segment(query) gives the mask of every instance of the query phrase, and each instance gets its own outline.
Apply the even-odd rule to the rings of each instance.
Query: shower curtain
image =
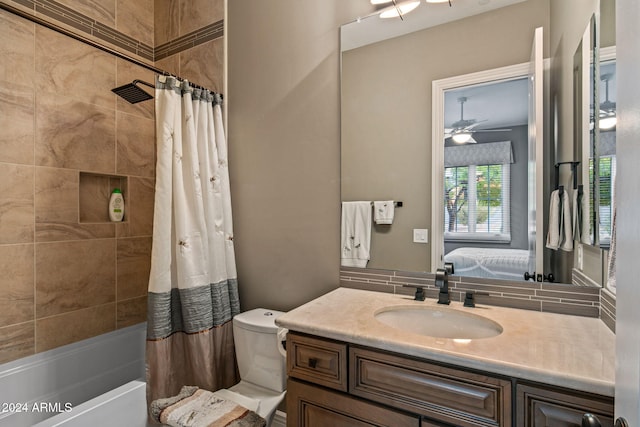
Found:
[[[151,269],[148,292],[148,319],[146,349],[147,397],[149,402],[158,398],[176,395],[183,385],[194,385],[211,391],[229,387],[237,382],[235,354],[231,318],[240,311],[234,253],[226,144],[219,96],[208,91],[194,88],[171,77],[157,76],[156,81],[156,135],[157,153],[156,182]]]

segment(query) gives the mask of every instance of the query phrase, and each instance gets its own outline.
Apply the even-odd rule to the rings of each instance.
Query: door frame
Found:
[[[432,197],[431,204],[432,208],[431,223],[432,244],[431,251],[431,266],[432,270],[443,267],[444,245],[444,230],[442,226],[444,219],[444,209],[437,209],[444,199],[444,135],[445,131],[444,120],[444,99],[445,91],[461,87],[529,77],[530,69],[530,62],[524,63],[471,73],[432,81]],[[543,176],[542,158],[536,168],[536,174]],[[543,260],[541,251],[536,250],[536,259]],[[540,220],[539,234],[543,233],[543,224]],[[544,60],[544,70],[548,69],[548,60]]]

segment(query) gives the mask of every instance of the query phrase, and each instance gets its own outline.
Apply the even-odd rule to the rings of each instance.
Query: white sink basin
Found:
[[[375,319],[384,324],[405,331],[427,336],[439,338],[464,339],[476,339],[493,337],[502,333],[503,329],[499,324],[487,318],[474,314],[443,307],[396,307],[381,308],[375,315]]]

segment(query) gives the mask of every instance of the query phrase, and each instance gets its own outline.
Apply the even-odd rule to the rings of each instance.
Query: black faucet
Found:
[[[450,305],[450,296],[448,290],[448,274],[447,270],[443,269],[437,269],[436,273],[435,282],[435,286],[440,289],[438,297],[438,304],[443,304]]]

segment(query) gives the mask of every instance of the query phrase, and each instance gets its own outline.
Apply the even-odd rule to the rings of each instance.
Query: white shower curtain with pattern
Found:
[[[229,387],[237,381],[231,318],[240,311],[234,252],[226,140],[223,126],[220,96],[167,76],[158,76],[156,80],[156,132],[157,152],[156,185],[151,270],[148,292],[147,367],[148,400],[175,395],[183,385],[194,385],[210,390]]]

